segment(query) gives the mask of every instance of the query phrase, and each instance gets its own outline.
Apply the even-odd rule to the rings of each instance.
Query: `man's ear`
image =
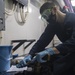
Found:
[[[52,13],[55,14],[57,10],[58,9],[54,6],[52,10]]]
[[[57,10],[57,7],[55,6],[54,5],[53,9],[56,13]]]

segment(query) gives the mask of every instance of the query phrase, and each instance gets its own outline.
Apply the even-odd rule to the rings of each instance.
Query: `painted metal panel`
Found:
[[[5,14],[4,11],[5,13],[4,6],[4,0],[0,0],[0,31],[6,30],[5,29]]]

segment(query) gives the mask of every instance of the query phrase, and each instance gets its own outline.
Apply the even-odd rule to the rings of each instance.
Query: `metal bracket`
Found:
[[[18,3],[24,6],[28,6],[28,0],[13,0],[14,3]]]
[[[34,39],[32,40],[13,40],[12,39],[11,44],[19,42],[18,43],[12,50],[13,50],[13,52],[16,50],[22,45],[26,42],[30,42],[23,48],[25,49],[31,45],[35,40]]]

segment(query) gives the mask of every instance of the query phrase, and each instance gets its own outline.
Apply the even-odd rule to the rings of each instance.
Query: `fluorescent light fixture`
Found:
[[[75,6],[75,0],[71,0],[72,6]]]

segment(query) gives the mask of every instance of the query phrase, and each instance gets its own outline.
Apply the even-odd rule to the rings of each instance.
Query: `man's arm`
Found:
[[[74,32],[72,34],[71,38],[70,38],[66,41],[64,43],[60,44],[57,46],[56,47],[57,50],[62,54],[75,52],[75,29]]]
[[[51,24],[49,24],[46,28],[44,32],[39,39],[32,48],[29,53],[29,54],[33,54],[41,51],[45,49],[46,46],[50,43],[53,38],[55,34],[55,27],[54,29],[55,26]]]

